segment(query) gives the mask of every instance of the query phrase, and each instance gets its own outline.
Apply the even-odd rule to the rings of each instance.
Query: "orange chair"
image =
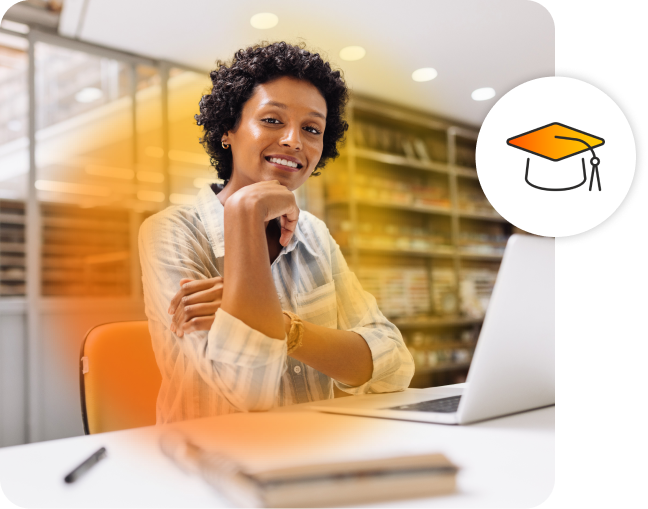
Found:
[[[80,385],[82,416],[85,434],[91,434],[152,425],[156,423],[156,402],[161,382],[161,376],[154,355],[147,321],[133,321],[104,324],[94,327],[87,334],[81,347],[80,378]]]

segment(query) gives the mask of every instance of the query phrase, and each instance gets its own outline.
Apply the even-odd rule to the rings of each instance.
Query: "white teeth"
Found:
[[[286,166],[296,168],[298,167],[298,164],[292,161],[289,161],[285,159],[274,158],[270,158],[270,162],[283,165]]]

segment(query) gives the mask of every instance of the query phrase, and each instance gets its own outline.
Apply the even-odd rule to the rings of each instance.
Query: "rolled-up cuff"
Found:
[[[250,327],[239,319],[231,315],[222,309],[217,309],[214,322],[208,334],[207,351],[207,357],[213,361],[242,367],[255,368],[278,362],[285,362],[287,347],[287,341],[269,337]]]
[[[404,353],[397,348],[393,339],[385,335],[385,331],[366,327],[356,327],[349,330],[358,334],[367,342],[371,352],[373,364],[373,372],[370,380],[359,386],[351,386],[338,381],[334,381],[337,387],[347,393],[354,394],[393,392],[406,390],[413,375],[414,365],[411,359],[403,359],[403,355],[409,355],[408,351],[403,347]]]

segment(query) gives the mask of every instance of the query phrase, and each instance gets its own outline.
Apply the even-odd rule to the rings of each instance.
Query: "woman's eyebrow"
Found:
[[[286,104],[271,100],[268,100],[260,105],[260,107],[269,106],[274,106],[283,109],[287,109],[288,107]],[[326,120],[326,116],[321,113],[314,111],[308,113],[309,116],[312,116],[321,118],[325,120]]]

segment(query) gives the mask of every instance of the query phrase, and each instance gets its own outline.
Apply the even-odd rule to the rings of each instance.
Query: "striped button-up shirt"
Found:
[[[148,218],[140,228],[139,245],[145,303],[155,356],[162,375],[162,382],[157,402],[157,422],[161,423],[235,412],[268,410],[272,407],[333,398],[333,385],[350,394],[392,392],[406,389],[414,373],[414,363],[398,329],[382,315],[373,296],[363,290],[354,273],[350,271],[337,244],[322,221],[306,211],[301,211],[294,235],[271,265],[271,272],[282,308],[296,313],[305,321],[329,328],[353,331],[363,337],[371,350],[373,369],[371,380],[360,386],[353,387],[340,382],[287,355],[286,342],[269,337],[251,328],[222,309],[217,310],[211,330],[188,333],[181,338],[170,330],[171,316],[166,312],[182,278],[205,279],[224,275],[224,208],[211,187],[207,186],[199,192],[194,205],[173,206]]]

